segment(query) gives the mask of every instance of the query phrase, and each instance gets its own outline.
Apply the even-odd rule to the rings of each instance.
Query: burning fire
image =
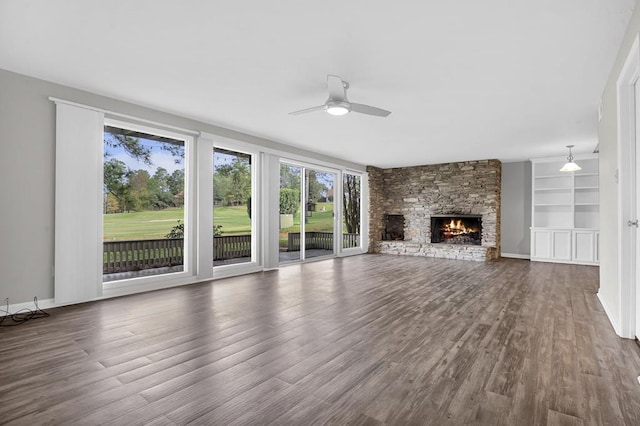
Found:
[[[463,235],[474,232],[478,232],[478,229],[472,228],[467,228],[464,224],[462,220],[457,220],[451,219],[450,224],[445,224],[444,229],[446,233],[452,236]]]

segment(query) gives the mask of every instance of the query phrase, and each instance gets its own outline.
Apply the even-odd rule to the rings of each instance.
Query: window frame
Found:
[[[347,256],[352,256],[366,253],[368,250],[369,240],[368,236],[369,228],[369,221],[366,213],[369,209],[368,194],[368,175],[366,171],[360,171],[321,161],[313,162],[313,159],[305,159],[295,156],[280,155],[278,159],[278,164],[287,164],[300,167],[303,169],[311,169],[324,171],[334,173],[337,180],[334,187],[334,194],[339,194],[340,198],[339,202],[334,201],[334,229],[337,241],[334,245],[334,254],[325,256],[301,259],[283,262],[278,262],[278,266],[285,266],[297,263],[312,262],[316,260],[321,260]],[[343,211],[342,198],[344,179],[344,174],[356,175],[360,177],[360,243],[358,247],[344,248],[341,237],[344,228],[343,221]],[[280,167],[275,173],[280,174]],[[305,229],[303,224],[300,229]],[[279,199],[273,202],[278,203]]]
[[[250,150],[229,146],[234,144],[229,141],[224,141],[223,143],[219,143],[214,140],[212,152],[212,160],[215,156],[215,152],[216,148],[234,152],[250,156],[251,190],[251,248],[251,260],[248,262],[243,262],[235,264],[221,265],[211,265],[215,269],[224,270],[242,269],[242,266],[249,266],[253,267],[261,264],[259,253],[258,217],[256,213],[259,205],[258,201],[260,197],[257,190],[258,186],[257,181],[257,174],[259,171],[259,165],[260,157],[259,152],[250,152]],[[216,163],[213,159],[212,177],[215,170]],[[212,185],[212,193],[216,190]],[[212,215],[215,209],[215,204],[212,210]],[[213,222],[215,226],[215,215]],[[213,232],[212,234],[212,244],[213,242]]]
[[[103,282],[103,291],[116,290],[131,287],[140,287],[141,291],[150,288],[155,288],[154,284],[164,284],[176,282],[183,283],[196,275],[196,264],[197,250],[195,245],[197,228],[195,221],[196,217],[195,186],[198,171],[194,149],[195,139],[191,134],[164,127],[160,124],[141,124],[136,121],[105,115],[104,126],[110,126],[179,140],[184,142],[185,155],[184,162],[185,175],[184,190],[184,236],[183,259],[183,271],[165,273],[140,277],[135,277]],[[101,229],[100,234],[102,238],[104,230]],[[102,166],[104,168],[104,156]]]
[[[215,279],[262,271],[263,265],[262,235],[264,223],[262,215],[262,198],[263,186],[261,181],[262,165],[261,149],[253,144],[243,142],[239,140],[213,134],[202,132],[200,136],[208,141],[206,148],[212,163],[205,165],[207,171],[206,178],[200,180],[202,191],[208,191],[213,200],[213,156],[215,148],[238,152],[247,155],[251,155],[251,207],[252,211],[251,224],[252,246],[251,250],[252,254],[250,262],[212,266],[213,256],[209,262],[207,269],[212,273],[211,277]],[[213,248],[213,227],[209,226],[208,240]],[[211,217],[213,217],[213,207],[211,210]],[[201,167],[205,162],[200,162]],[[211,164],[210,169],[207,165]]]

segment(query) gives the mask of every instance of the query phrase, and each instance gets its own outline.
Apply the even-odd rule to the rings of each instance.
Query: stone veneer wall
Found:
[[[500,210],[501,162],[497,160],[472,161],[401,168],[384,169],[368,166],[367,170],[369,175],[369,252],[399,254],[483,261],[498,258],[500,254]],[[430,220],[432,214],[473,214],[482,215],[482,246],[444,244],[431,244]],[[405,218],[405,241],[382,241],[385,214],[402,214]]]

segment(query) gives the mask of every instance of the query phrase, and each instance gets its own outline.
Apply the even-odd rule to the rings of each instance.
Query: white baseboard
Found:
[[[528,260],[530,259],[530,255],[519,254],[507,253],[501,253],[501,257],[509,258],[524,259]]]
[[[613,328],[617,335],[624,338],[628,338],[628,336],[626,336],[622,335],[621,330],[610,310],[601,295],[598,291],[597,296],[599,301],[605,312]]]
[[[9,313],[14,314],[20,310],[27,309],[35,311],[36,307],[33,301],[11,304],[9,306]],[[56,307],[55,301],[52,297],[51,299],[38,299],[38,306],[40,309],[44,309]],[[0,306],[0,316],[3,316],[7,314],[5,311],[7,308],[5,303]]]

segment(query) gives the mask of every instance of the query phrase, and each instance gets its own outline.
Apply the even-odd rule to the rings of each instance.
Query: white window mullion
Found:
[[[198,202],[196,223],[197,231],[197,268],[197,276],[199,280],[213,278],[213,273],[212,260],[214,256],[213,247],[213,201],[214,197],[213,190],[213,181],[212,176],[214,164],[213,163],[213,155],[214,140],[206,135],[201,135],[197,140],[197,198]]]
[[[333,201],[334,205],[334,251],[338,257],[343,253],[343,213],[344,209],[343,202],[343,171],[340,171],[335,174],[334,193]]]
[[[361,188],[360,211],[360,247],[362,252],[365,253],[369,251],[369,221],[368,217],[369,207],[369,197],[368,174],[364,172],[361,176]]]
[[[265,269],[276,269],[279,264],[279,207],[280,173],[280,160],[278,156],[264,153],[261,156],[262,160],[261,181],[261,190],[262,220],[261,224],[262,234],[262,254],[263,264]]]
[[[300,260],[303,261],[306,259],[306,221],[307,191],[306,180],[307,182],[306,173],[306,167],[301,167],[300,170],[301,175],[300,182],[301,189],[300,192],[301,196],[300,197],[301,204],[300,223]]]

